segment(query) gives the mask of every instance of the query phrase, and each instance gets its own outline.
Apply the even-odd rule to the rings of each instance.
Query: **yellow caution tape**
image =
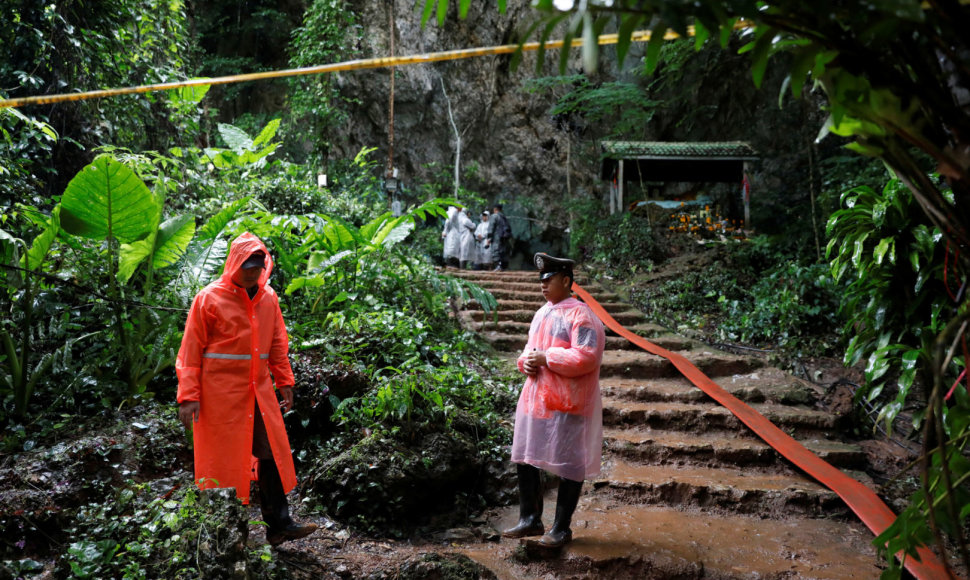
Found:
[[[490,55],[509,54],[518,51],[537,51],[542,45],[539,41],[521,44],[512,44],[489,47],[453,50],[409,56],[375,58],[354,60],[319,66],[233,75],[210,78],[72,93],[47,95],[0,100],[0,108],[17,107],[101,98],[130,94],[144,93],[210,85],[221,85],[252,81],[321,74],[346,71],[390,67],[463,59]],[[631,42],[645,42],[650,40],[651,31],[638,31],[631,34]],[[617,44],[618,34],[608,34],[598,37],[598,45]],[[544,42],[544,49],[561,49],[564,45],[563,39]],[[678,33],[668,30],[663,38],[670,39],[679,37]],[[582,46],[583,40],[578,38],[571,41],[570,47]],[[693,26],[688,28],[688,35],[694,35]]]

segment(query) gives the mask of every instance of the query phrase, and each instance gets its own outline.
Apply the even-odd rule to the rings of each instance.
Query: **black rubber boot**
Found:
[[[268,543],[274,546],[286,541],[304,537],[314,532],[318,527],[314,524],[298,525],[290,517],[288,503],[277,467],[273,459],[259,459],[259,482],[260,506],[262,516],[267,525],[266,537]]]
[[[517,525],[502,532],[502,536],[508,538],[521,538],[531,536],[541,536],[545,530],[541,520],[543,506],[541,490],[541,475],[540,470],[530,465],[517,464],[517,469],[520,500],[520,518]]]
[[[570,528],[571,520],[581,494],[583,482],[561,478],[559,486],[554,524],[550,530],[538,540],[539,544],[547,548],[560,548],[572,540],[572,533]]]

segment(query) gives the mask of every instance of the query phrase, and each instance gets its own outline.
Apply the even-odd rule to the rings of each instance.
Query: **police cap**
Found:
[[[561,272],[567,272],[572,278],[573,268],[576,262],[570,259],[554,257],[542,252],[534,254],[534,262],[539,271],[539,278],[541,282]]]

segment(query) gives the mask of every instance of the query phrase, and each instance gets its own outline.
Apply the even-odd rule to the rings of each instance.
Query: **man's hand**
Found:
[[[292,407],[294,398],[293,394],[293,390],[292,386],[285,386],[278,389],[283,398],[282,406],[284,412],[288,412]]]
[[[193,423],[198,421],[200,412],[200,403],[197,401],[185,401],[179,405],[178,417],[186,429],[190,429]]]
[[[532,350],[527,354],[525,359],[523,362],[523,369],[526,374],[532,376],[537,375],[539,368],[546,365],[546,359],[545,352],[540,350]]]

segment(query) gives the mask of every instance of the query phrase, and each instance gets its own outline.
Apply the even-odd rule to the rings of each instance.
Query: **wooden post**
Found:
[[[619,163],[618,179],[617,196],[617,212],[623,212],[624,184],[624,160],[620,158]]]
[[[747,165],[745,161],[743,165],[742,182],[741,187],[744,206],[744,218],[743,229],[750,230],[750,196],[748,190],[750,187],[750,183],[746,189],[745,184]]]

